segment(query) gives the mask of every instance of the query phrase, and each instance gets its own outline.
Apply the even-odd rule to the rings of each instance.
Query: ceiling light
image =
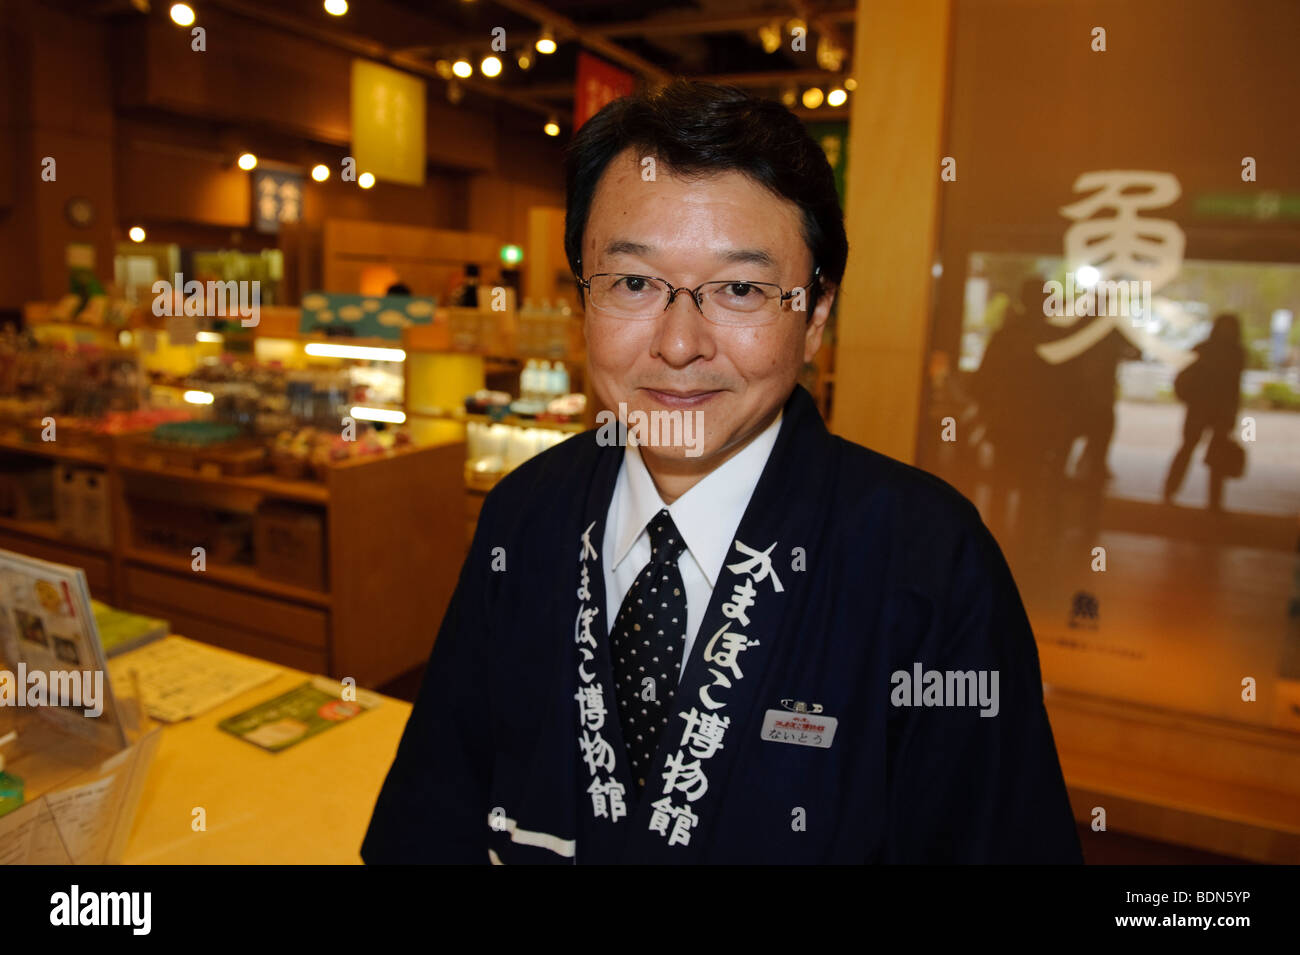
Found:
[[[175,3],[170,8],[169,13],[173,22],[179,26],[186,27],[191,26],[195,21],[195,14],[193,9],[188,5],[184,3]]]
[[[367,171],[360,174],[357,181],[359,186],[364,189],[370,189],[375,183],[375,178],[373,174]]]
[[[480,70],[485,77],[496,77],[501,73],[502,67],[501,59],[493,55],[489,55],[482,60],[480,64]]]
[[[544,132],[549,136],[554,137],[558,136],[560,132],[560,127],[555,117],[549,117],[543,128]]]
[[[253,153],[245,152],[238,157],[237,163],[240,169],[246,171],[250,171],[256,167],[258,163],[257,157]]]
[[[544,26],[538,38],[535,43],[535,49],[540,53],[547,55],[552,54],[556,51],[557,46],[550,28]]]
[[[347,0],[324,0],[324,8],[326,12],[334,16],[342,16],[346,14],[348,10],[348,5]]]
[[[788,108],[793,108],[798,101],[798,94],[796,88],[791,86],[784,89],[781,94],[781,102]]]
[[[844,81],[844,87],[849,93],[857,89],[857,82],[855,78],[851,77],[847,77]]]
[[[406,353],[404,349],[314,342],[304,345],[304,351],[308,356],[403,362],[406,358]]]
[[[130,227],[128,234],[130,239],[134,242],[139,243],[144,241],[146,237],[146,232],[142,227],[138,226]]]
[[[452,78],[453,74],[451,62],[445,59],[438,59],[435,64],[435,70],[439,77],[445,80]]]
[[[819,108],[823,101],[823,91],[818,87],[810,87],[803,92],[802,97],[802,103],[805,108],[814,109]]]
[[[328,179],[329,175],[329,167],[323,164],[316,164],[311,171],[312,179],[318,182],[322,182]]]
[[[530,54],[527,50],[519,52],[517,59],[517,64],[521,70],[529,70],[532,64],[532,58]]]
[[[827,104],[832,107],[838,107],[843,105],[847,99],[847,94],[844,89],[837,87],[831,89],[828,93],[826,99]]]
[[[827,71],[836,72],[841,69],[844,55],[843,51],[827,37],[823,36],[818,39],[816,54],[818,66]]]
[[[396,410],[361,406],[353,406],[350,410],[351,417],[357,420],[362,420],[400,424],[406,422],[406,414],[400,410]]]
[[[758,34],[764,52],[770,54],[775,52],[781,47],[781,29],[779,21],[775,21],[759,27]]]
[[[468,60],[462,57],[456,60],[452,66],[452,71],[455,76],[462,79],[469,78],[473,72],[472,66]]]

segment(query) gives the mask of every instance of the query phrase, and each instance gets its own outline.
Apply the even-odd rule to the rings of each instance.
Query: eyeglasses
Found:
[[[817,267],[808,283],[788,292],[773,283],[732,280],[710,281],[692,289],[674,287],[663,278],[627,273],[597,273],[585,279],[575,276],[579,286],[586,290],[591,306],[601,313],[625,320],[648,320],[668,309],[678,293],[688,292],[705,319],[715,324],[733,326],[757,326],[771,323],[778,318],[785,302],[800,298],[803,311],[807,309],[806,300],[798,294],[808,291],[818,279],[821,270]]]

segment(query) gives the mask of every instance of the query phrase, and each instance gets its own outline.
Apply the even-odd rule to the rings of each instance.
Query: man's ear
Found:
[[[805,347],[804,362],[810,362],[820,348],[825,326],[827,322],[838,291],[838,286],[824,281],[815,306],[809,315],[805,332]]]

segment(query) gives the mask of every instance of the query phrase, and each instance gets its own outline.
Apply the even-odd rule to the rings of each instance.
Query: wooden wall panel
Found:
[[[923,359],[928,335],[948,57],[950,0],[883,0],[859,4],[854,61],[858,87],[852,99],[846,217],[849,245],[848,267],[838,308],[833,429],[846,438],[907,462],[914,459]]]

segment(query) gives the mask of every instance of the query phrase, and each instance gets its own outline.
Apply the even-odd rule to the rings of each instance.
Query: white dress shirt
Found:
[[[775,420],[751,442],[669,505],[664,503],[636,447],[628,443],[607,515],[602,545],[604,581],[607,601],[606,635],[609,621],[615,620],[627,593],[650,559],[651,547],[646,527],[651,518],[666,506],[687,547],[678,560],[687,598],[687,624],[680,673],[684,673],[698,631],[739,525],[776,440],[783,415],[779,412]]]

